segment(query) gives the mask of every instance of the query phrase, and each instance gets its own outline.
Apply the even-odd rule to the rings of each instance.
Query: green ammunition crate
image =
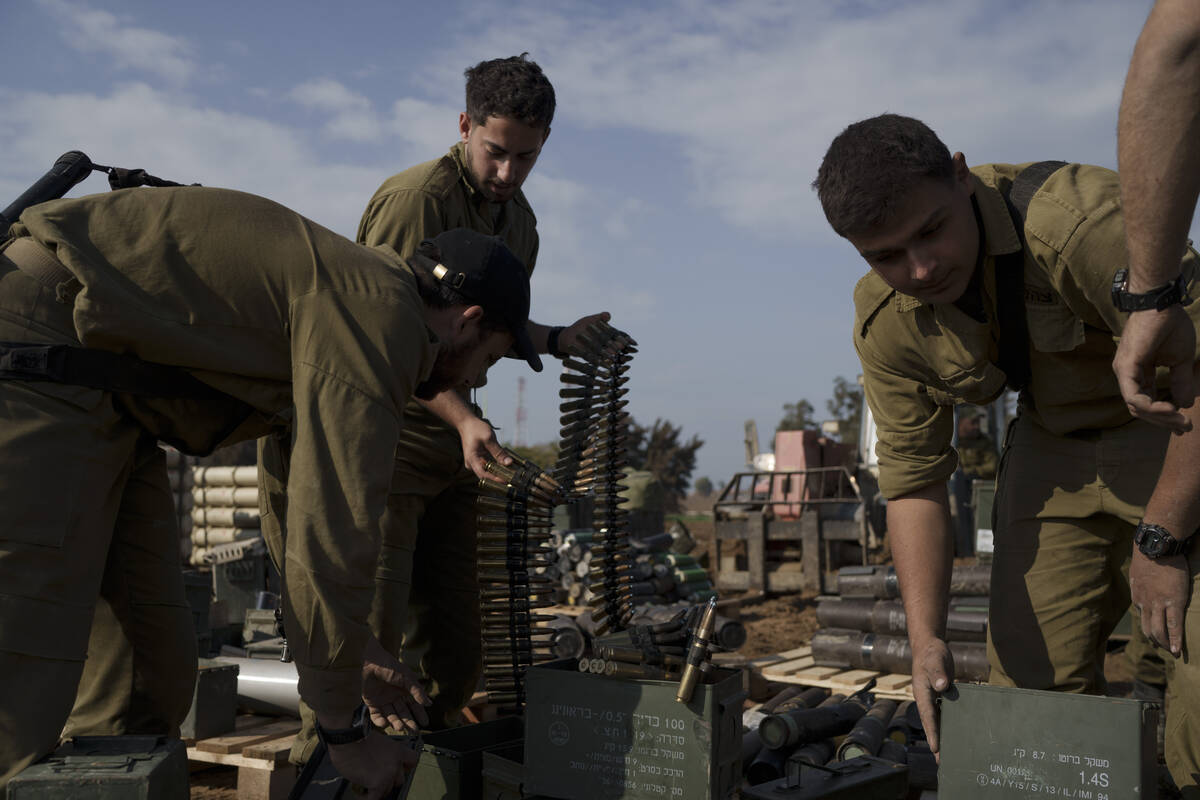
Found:
[[[239,671],[238,665],[201,659],[199,666],[192,704],[187,716],[181,725],[180,735],[186,739],[202,739],[220,735],[234,730],[237,705],[237,682]]]
[[[423,735],[421,753],[406,796],[407,800],[479,800],[482,789],[482,761],[485,751],[520,745],[523,734],[523,727],[520,718],[510,717]]]
[[[1021,800],[1053,796],[1084,800],[1124,800],[1156,796],[1156,734],[1158,707],[1143,701],[1041,691],[958,684],[955,695],[943,696],[941,708],[941,745],[938,794],[943,797],[988,800]]]
[[[719,800],[732,797],[741,779],[741,705],[746,695],[742,671],[717,669],[705,684],[697,684],[692,700],[686,705],[676,702],[677,681],[622,680],[578,672],[574,659],[531,667],[526,673],[525,792],[574,800],[639,800],[643,798],[698,800]]]
[[[32,765],[8,781],[6,800],[179,800],[189,798],[188,767],[186,751],[181,740],[150,736],[80,736],[68,741],[50,755]]]
[[[524,767],[522,762],[523,744],[516,744],[496,750],[483,753],[481,766],[482,784],[481,800],[522,800],[527,797],[523,792],[524,776]]]

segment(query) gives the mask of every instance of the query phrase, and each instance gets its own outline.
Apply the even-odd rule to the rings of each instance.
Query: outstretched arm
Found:
[[[912,656],[913,692],[931,749],[936,755],[940,746],[935,702],[938,694],[950,687],[954,677],[953,662],[945,637],[948,594],[953,557],[953,537],[946,484],[938,483],[890,500],[887,508],[888,534],[905,609]]]

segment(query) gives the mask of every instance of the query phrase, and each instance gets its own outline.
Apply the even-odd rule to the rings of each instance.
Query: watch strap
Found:
[[[1120,269],[1114,275],[1111,293],[1114,306],[1120,311],[1129,312],[1145,310],[1156,310],[1161,311],[1175,304],[1187,305],[1191,302],[1184,285],[1184,277],[1182,273],[1172,281],[1143,293],[1132,293],[1128,291],[1129,269]]]
[[[1182,540],[1177,539],[1164,527],[1150,523],[1140,522],[1135,531],[1134,541],[1140,552],[1152,559],[1169,557],[1181,554],[1186,550],[1190,541],[1190,537]]]
[[[341,745],[354,743],[365,738],[370,724],[365,704],[361,704],[355,711],[350,728],[331,729],[325,728],[320,725],[319,721],[315,721],[315,729],[321,741],[328,745]]]

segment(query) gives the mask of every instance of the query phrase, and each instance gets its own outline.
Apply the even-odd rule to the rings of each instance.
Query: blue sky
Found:
[[[852,287],[865,268],[850,247],[828,230],[809,185],[830,139],[850,122],[886,111],[921,117],[971,163],[1063,159],[1115,166],[1115,120],[1124,73],[1150,0],[886,2],[665,0],[654,4],[602,2],[151,2],[33,0],[5,3],[0,11],[0,153],[0,204],[15,198],[65,150],[84,149],[96,162],[138,168],[179,181],[231,187],[271,197],[350,237],[375,186],[395,171],[442,154],[455,139],[464,68],[481,60],[527,51],[542,65],[559,95],[554,130],[525,189],[538,217],[542,244],[533,284],[533,318],[557,324],[603,308],[642,345],[631,371],[630,410],[641,423],[664,417],[706,440],[696,473],[719,481],[743,466],[743,420],[756,419],[766,447],[785,403],[807,397],[822,416],[834,377],[859,374],[850,340]],[[518,375],[525,374],[529,443],[557,437],[557,373],[534,375],[507,362],[494,369],[480,399],[505,441],[514,433]],[[103,176],[94,176],[72,194],[106,191]]]

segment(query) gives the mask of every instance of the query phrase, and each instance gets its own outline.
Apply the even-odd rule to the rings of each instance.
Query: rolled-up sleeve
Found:
[[[429,366],[427,334],[422,319],[404,302],[330,292],[315,292],[293,302],[294,439],[287,490],[286,594],[285,611],[289,640],[297,666],[300,694],[318,714],[351,710],[360,699],[362,654],[369,634],[367,619],[374,592],[374,577],[404,403]]]

